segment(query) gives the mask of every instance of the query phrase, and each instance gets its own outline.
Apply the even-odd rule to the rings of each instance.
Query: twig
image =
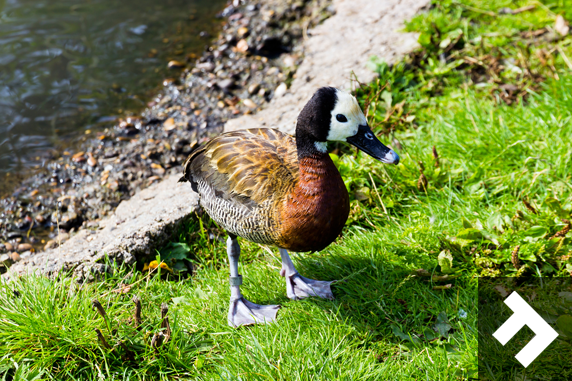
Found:
[[[125,353],[125,358],[129,361],[134,361],[135,359],[135,354],[129,349],[125,343],[125,342],[122,341],[118,344],[121,346]]]
[[[478,8],[463,4],[459,3],[455,1],[456,2],[452,2],[453,5],[456,5],[476,13],[479,13],[487,15],[493,17],[497,17],[497,14],[491,11],[488,11],[482,10]]]
[[[389,216],[386,208],[381,198],[376,186],[375,181],[374,181],[372,176],[371,173],[368,173],[373,186],[377,196],[384,211],[389,220]]]
[[[526,196],[522,201],[526,208],[534,214],[537,214],[537,212],[535,208],[530,204]]]
[[[97,311],[101,316],[101,317],[105,319],[106,317],[106,313],[103,307],[100,302],[96,299],[93,299],[92,301],[92,305]]]
[[[521,268],[521,264],[518,255],[520,247],[520,245],[517,245],[513,250],[511,256],[511,261],[516,270],[518,270]]]
[[[141,303],[140,299],[136,296],[134,296],[132,300],[135,305],[135,311],[134,315],[135,327],[138,331],[140,329],[141,321]]]
[[[158,353],[159,348],[162,344],[163,342],[164,336],[162,332],[161,332],[154,334],[151,341],[151,347],[154,349],[155,353]]]
[[[559,46],[558,45],[557,49],[561,55],[564,61],[570,70],[572,70],[572,63],[568,58],[561,47]]]
[[[162,303],[161,307],[161,311],[162,319],[161,328],[165,328],[165,338],[163,342],[163,344],[168,342],[171,336],[171,330],[168,317],[167,315],[168,311],[168,306],[166,303]]]
[[[106,349],[112,349],[112,347],[108,344],[103,335],[101,331],[97,328],[95,328],[95,331],[97,335],[99,340]]]
[[[435,167],[439,167],[440,166],[439,157],[436,147],[437,146],[433,146],[432,151],[435,162]]]

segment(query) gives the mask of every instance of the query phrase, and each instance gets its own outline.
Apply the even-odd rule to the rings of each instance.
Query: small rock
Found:
[[[13,262],[17,262],[21,259],[20,255],[16,252],[14,252],[10,254],[10,257]]]
[[[260,88],[260,85],[258,84],[253,84],[248,87],[248,93],[252,95],[258,92]]]
[[[56,241],[54,240],[50,240],[45,244],[44,249],[45,250],[52,249],[57,247],[58,245]]]
[[[68,240],[70,237],[69,233],[64,232],[60,232],[55,239],[56,243],[61,243]]]
[[[72,161],[78,163],[84,162],[86,161],[85,154],[84,152],[78,152],[72,156]]]
[[[210,34],[209,33],[205,31],[201,31],[199,34],[200,37],[202,38],[206,38],[210,37]]]
[[[267,70],[266,74],[270,76],[279,73],[280,69],[276,67],[272,67]]]
[[[237,32],[239,37],[241,37],[241,38],[245,36],[249,31],[249,29],[245,27],[240,27],[242,28],[239,28]]]
[[[293,56],[288,54],[284,56],[283,61],[284,66],[285,66],[289,68],[294,67],[296,63],[296,58]]]
[[[185,64],[182,62],[174,60],[170,61],[167,65],[169,69],[180,69],[185,67]]]
[[[224,79],[222,80],[217,82],[217,86],[222,89],[225,90],[227,90],[233,87],[234,85],[234,81],[231,79]]]
[[[174,120],[171,116],[171,118],[169,118],[163,123],[163,127],[165,131],[170,131],[176,128],[176,125]]]
[[[196,68],[209,72],[211,72],[214,70],[215,66],[213,63],[209,62],[205,62],[196,65]]]
[[[249,48],[249,46],[246,40],[245,39],[241,39],[237,44],[237,46],[236,47],[239,52],[246,52]]]
[[[11,266],[13,263],[13,259],[12,261],[11,255],[7,254],[2,254],[4,255],[0,255],[0,265],[1,265],[7,268]]]
[[[242,18],[243,16],[243,14],[241,13],[236,13],[228,17],[228,20],[231,21],[238,20]]]
[[[251,100],[247,98],[243,100],[243,104],[249,108],[253,109],[257,107],[256,103]]]
[[[275,95],[273,95],[277,98],[281,97],[285,94],[287,90],[287,86],[285,83],[281,83],[276,89],[275,91]]]
[[[14,249],[12,244],[10,243],[5,243],[4,246],[5,246],[5,250],[9,252],[13,251]]]
[[[32,245],[28,243],[21,243],[20,245],[19,243],[17,250],[20,252],[28,251],[33,249]]]
[[[90,167],[94,167],[97,166],[98,162],[91,152],[89,154],[88,152],[88,157],[87,162]]]
[[[45,221],[45,217],[43,215],[39,214],[36,217],[36,222],[40,224],[43,224]]]

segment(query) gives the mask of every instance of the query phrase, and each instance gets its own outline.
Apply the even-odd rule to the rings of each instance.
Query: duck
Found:
[[[189,182],[193,190],[198,193],[201,207],[229,235],[226,241],[230,272],[230,304],[228,314],[228,324],[233,327],[255,324],[275,322],[279,305],[259,305],[245,299],[241,293],[242,277],[238,272],[240,253],[239,237],[256,243],[278,247],[282,263],[280,275],[286,279],[286,292],[289,299],[297,300],[309,297],[334,298],[331,288],[332,281],[313,280],[299,274],[288,252],[316,252],[325,249],[340,235],[349,215],[350,208],[349,197],[345,184],[327,149],[328,142],[346,142],[383,163],[398,164],[400,159],[394,151],[381,143],[371,129],[355,97],[334,87],[322,87],[317,90],[298,115],[294,137],[273,128],[255,128],[222,133],[191,152],[184,164],[182,182]]]

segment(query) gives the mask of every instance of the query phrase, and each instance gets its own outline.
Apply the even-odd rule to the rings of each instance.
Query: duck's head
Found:
[[[356,99],[350,94],[331,87],[322,87],[317,91],[303,109],[298,118],[296,133],[299,155],[308,154],[315,150],[326,153],[327,141],[340,141],[349,143],[373,157],[385,163],[394,164],[399,164],[399,157],[394,151],[382,144],[371,130],[363,113]]]

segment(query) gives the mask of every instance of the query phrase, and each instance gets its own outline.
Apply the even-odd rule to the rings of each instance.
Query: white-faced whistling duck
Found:
[[[237,236],[257,243],[278,246],[283,264],[280,275],[286,278],[287,297],[295,300],[312,296],[333,299],[330,282],[309,279],[299,275],[286,250],[298,252],[320,251],[332,243],[341,232],[349,214],[349,196],[340,174],[327,152],[327,141],[347,142],[382,162],[397,164],[400,160],[396,153],[382,144],[372,132],[355,98],[351,95],[331,87],[323,87],[316,92],[298,116],[295,138],[271,128],[252,129],[223,133],[192,152],[184,164],[184,175],[180,180],[190,182],[194,191],[199,193],[201,205],[211,218],[228,232],[227,251],[229,257],[231,296],[228,317],[229,326],[236,326],[275,321],[279,305],[266,306],[255,304],[243,298],[240,289],[243,277],[237,273],[240,251]]]

